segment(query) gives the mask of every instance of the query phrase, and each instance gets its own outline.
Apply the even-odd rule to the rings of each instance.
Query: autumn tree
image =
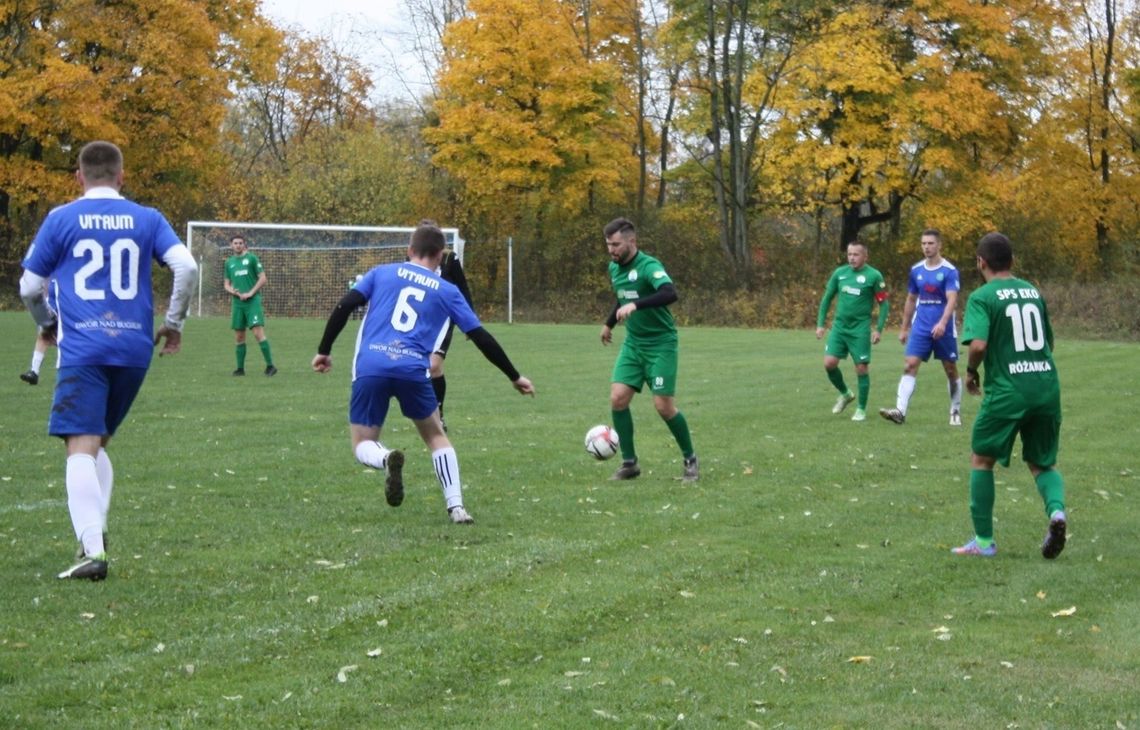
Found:
[[[77,194],[72,174],[79,147],[91,139],[106,138],[121,145],[128,161],[127,193],[160,207],[175,220],[206,200],[219,167],[216,142],[230,85],[257,62],[257,49],[272,32],[258,15],[256,0],[166,2],[162,0],[139,0],[131,3],[5,3],[0,6],[0,25],[5,29],[0,44],[0,212],[0,259],[13,267],[46,206],[57,204]]]
[[[505,195],[536,192],[551,196],[548,201],[569,207],[580,207],[593,189],[612,194],[621,179],[619,171],[629,158],[620,145],[622,128],[610,109],[617,77],[611,64],[587,62],[586,51],[575,32],[576,18],[574,4],[555,0],[472,0],[469,4],[470,15],[451,25],[447,33],[448,45],[454,49],[440,75],[440,96],[436,109],[440,124],[426,135],[436,147],[435,161],[465,183],[472,198],[495,204]]]
[[[1068,5],[1071,11],[1050,35],[1050,57],[1057,72],[1035,103],[1035,122],[1031,130],[1024,161],[1013,184],[1016,195],[1014,203],[1040,222],[1035,232],[1055,243],[1042,252],[1059,267],[1071,267],[1087,274],[1122,264],[1121,255],[1140,233],[1140,218],[1134,202],[1140,198],[1140,121],[1137,114],[1140,89],[1129,83],[1140,66],[1140,21],[1135,3],[1112,0],[1083,0]]]
[[[754,262],[750,239],[751,219],[758,207],[758,171],[762,164],[760,141],[775,117],[776,91],[789,62],[814,20],[813,0],[674,0],[668,31],[672,57],[682,64],[678,79],[683,107],[678,124],[678,145],[685,150],[688,167],[697,169],[710,191],[717,214],[721,252],[735,274],[747,282]]]
[[[424,130],[425,137],[435,148],[434,161],[462,186],[465,205],[483,217],[486,234],[505,238],[510,234],[542,244],[525,250],[519,261],[541,283],[557,269],[556,262],[571,267],[582,264],[568,242],[549,238],[545,225],[552,218],[588,216],[622,203],[638,161],[631,155],[633,135],[629,120],[615,111],[620,75],[612,62],[598,54],[606,35],[586,32],[585,21],[595,16],[582,14],[578,3],[561,0],[469,0],[467,16],[449,26],[446,35],[447,58],[439,76],[438,125]]]
[[[958,194],[981,191],[975,199],[982,215],[998,208],[988,184],[991,173],[1010,163],[1029,123],[1027,102],[1041,73],[1041,31],[1054,19],[1049,9],[1033,0],[1015,0],[999,4],[982,4],[953,0],[916,0],[893,3],[857,2],[839,4],[802,53],[785,81],[783,114],[772,159],[777,178],[786,181],[780,194],[805,209],[834,205],[841,215],[840,247],[859,234],[860,229],[871,223],[888,223],[897,236],[903,203],[924,193],[931,184],[949,185]]]
[[[359,60],[338,50],[329,39],[308,36],[298,32],[286,31],[282,36],[275,64],[271,72],[251,80],[240,89],[232,105],[227,125],[231,145],[230,152],[236,171],[247,171],[263,165],[287,170],[294,148],[327,129],[367,126],[376,120],[367,99],[373,85],[370,76]]]

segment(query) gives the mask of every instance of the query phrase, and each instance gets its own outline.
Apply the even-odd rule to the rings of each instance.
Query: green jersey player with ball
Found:
[[[634,445],[634,431],[630,404],[634,395],[648,382],[657,412],[665,422],[679,447],[683,460],[682,481],[695,482],[699,477],[699,467],[687,421],[674,402],[678,361],[678,337],[676,325],[668,306],[678,299],[674,285],[660,261],[638,249],[636,229],[632,222],[624,218],[618,218],[605,225],[604,233],[611,260],[608,271],[617,300],[601,332],[601,342],[607,346],[612,340],[612,328],[622,321],[626,327],[626,334],[613,369],[610,402],[614,428],[618,435],[623,462],[611,478],[621,480],[636,478],[641,473]]]

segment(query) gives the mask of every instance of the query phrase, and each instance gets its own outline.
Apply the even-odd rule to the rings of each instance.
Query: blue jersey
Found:
[[[24,269],[51,280],[53,305],[59,320],[58,343],[60,367],[95,365],[148,367],[153,353],[154,312],[151,278],[151,259],[159,260],[172,247],[182,243],[166,219],[156,210],[129,201],[110,188],[92,188],[82,198],[52,210],[44,220],[24,260]]]
[[[960,290],[959,273],[953,264],[943,259],[941,264],[933,269],[927,268],[925,260],[921,261],[913,266],[908,277],[908,292],[916,297],[916,307],[913,322],[913,327],[928,334],[942,317],[947,301],[949,292],[956,292]],[[953,316],[946,326],[946,333],[952,336],[957,335]]]
[[[429,378],[430,357],[441,330],[451,320],[464,333],[481,326],[480,321],[456,286],[444,280],[434,271],[413,263],[399,263],[379,266],[370,271],[353,287],[368,299],[367,313],[358,333],[352,378],[367,376],[382,376],[406,380],[425,380]]]

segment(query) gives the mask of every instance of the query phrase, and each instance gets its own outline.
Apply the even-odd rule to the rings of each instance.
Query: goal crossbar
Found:
[[[310,224],[228,221],[188,221],[185,242],[200,266],[197,312],[199,316],[228,315],[230,299],[223,286],[225,260],[230,256],[230,239],[239,233],[246,238],[248,247],[262,261],[268,281],[261,298],[270,317],[325,317],[357,277],[376,265],[404,260],[413,227]],[[462,261],[464,242],[457,229],[444,227],[443,231],[448,245]]]

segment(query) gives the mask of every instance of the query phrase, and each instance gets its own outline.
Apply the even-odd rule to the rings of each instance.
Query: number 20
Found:
[[[139,252],[137,244],[132,239],[118,239],[107,250],[110,266],[110,287],[115,296],[122,300],[134,299],[138,292]],[[83,300],[105,300],[106,292],[102,289],[88,287],[88,280],[104,268],[104,249],[95,239],[84,239],[77,242],[72,255],[77,258],[89,257],[89,261],[82,266],[74,275],[74,291]]]
[[[1043,349],[1045,345],[1045,334],[1040,310],[1035,303],[1018,304],[1012,303],[1005,308],[1005,315],[1010,318],[1015,351],[1022,352],[1027,349],[1035,351]]]

